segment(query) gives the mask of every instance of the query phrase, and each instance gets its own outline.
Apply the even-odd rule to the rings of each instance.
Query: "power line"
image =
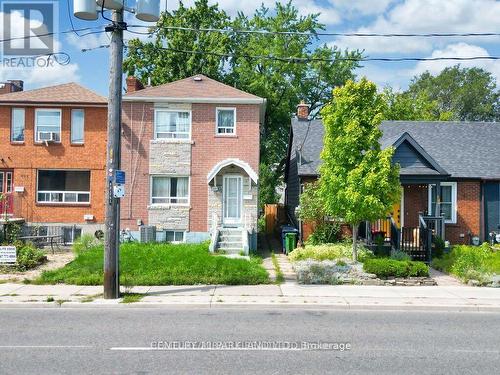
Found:
[[[286,31],[253,30],[235,29],[200,28],[198,28],[175,26],[163,26],[162,29],[178,31],[201,32],[227,33],[232,34],[250,34],[273,35],[292,35],[313,37],[326,36],[332,36],[337,37],[341,36],[348,37],[386,37],[390,38],[399,37],[420,37],[424,38],[443,37],[491,37],[500,36],[500,32],[478,32],[456,33],[369,33],[347,32],[343,33],[337,32],[308,32]],[[129,25],[129,27],[137,28],[152,27],[143,25]],[[154,32],[149,32],[149,34],[153,34]]]
[[[73,32],[79,37],[81,37],[81,35],[76,31],[73,23],[72,16],[70,8],[70,0],[67,0],[67,8],[68,18],[69,18],[72,29]]]
[[[0,43],[8,42],[18,40],[24,40],[34,38],[40,38],[46,36],[62,35],[72,33],[76,33],[85,31],[89,31],[86,33],[78,35],[79,37],[83,37],[88,35],[104,33],[106,32],[103,30],[94,31],[90,31],[100,27],[101,26],[98,27],[85,28],[68,30],[60,32],[52,32],[43,34],[23,36],[24,37],[14,37],[0,40]]]

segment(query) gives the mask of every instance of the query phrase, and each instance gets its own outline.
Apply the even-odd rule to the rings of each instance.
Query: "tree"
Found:
[[[431,101],[437,103],[433,111],[438,119],[444,114],[448,113],[452,114],[450,119],[458,121],[500,121],[500,90],[497,89],[496,81],[492,74],[480,68],[475,67],[469,68],[461,68],[459,64],[455,66],[446,68],[436,76],[431,75],[428,71],[418,76],[414,77],[406,93],[411,100],[415,100],[423,95],[427,96]]]
[[[321,156],[323,163],[320,169],[320,194],[325,204],[325,209],[329,215],[341,218],[352,226],[353,240],[353,260],[357,262],[357,233],[359,224],[363,221],[372,221],[385,216],[400,197],[399,166],[392,164],[393,148],[381,149],[379,141],[382,134],[379,128],[386,107],[383,95],[377,93],[376,85],[364,78],[358,83],[349,80],[344,87],[334,89],[332,101],[325,106],[321,112],[325,129],[324,147]]]
[[[291,117],[300,101],[304,100],[312,105],[311,110],[315,113],[327,102],[334,87],[342,85],[349,79],[354,79],[354,70],[359,64],[360,52],[341,51],[335,47],[319,44],[315,34],[325,28],[318,20],[318,13],[300,17],[298,10],[290,2],[286,4],[277,3],[274,10],[262,6],[250,17],[241,13],[233,19],[215,5],[209,6],[207,0],[197,0],[192,8],[187,8],[181,3],[177,11],[164,13],[158,23],[156,31],[151,41],[132,40],[129,44],[129,54],[124,64],[126,73],[135,75],[141,79],[151,78],[154,85],[166,83],[192,75],[202,73],[232,86],[267,99],[267,108],[265,121],[261,128],[261,170],[266,172],[260,180],[259,199],[261,204],[277,202],[275,189],[282,181],[290,122]],[[311,34],[307,35],[240,33],[236,30],[296,31]],[[227,29],[227,33],[213,32],[198,32],[167,29],[167,26],[198,28]],[[286,60],[290,58],[311,58],[307,63]]]

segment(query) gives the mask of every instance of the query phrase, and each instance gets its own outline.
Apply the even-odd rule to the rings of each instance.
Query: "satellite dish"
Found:
[[[97,8],[95,0],[74,0],[73,5],[74,12],[74,16],[80,19],[85,20],[94,21],[92,20],[97,20],[98,17],[97,12]]]
[[[102,8],[104,2],[104,8],[108,9],[119,10],[123,9],[123,4],[125,3],[121,0],[97,0],[97,5]]]
[[[160,0],[137,0],[136,18],[142,21],[149,22],[156,22],[159,20],[160,10]]]

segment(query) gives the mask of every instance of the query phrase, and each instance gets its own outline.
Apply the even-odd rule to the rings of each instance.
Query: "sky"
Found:
[[[394,33],[429,33],[500,32],[500,1],[490,0],[291,0],[301,14],[318,13],[320,21],[326,25],[326,30],[331,32]],[[109,70],[109,49],[96,49],[86,52],[81,50],[109,44],[109,36],[103,33],[80,37],[73,34],[58,35],[56,42],[57,49],[70,55],[70,64],[63,66],[56,64],[49,68],[13,68],[0,63],[0,81],[11,79],[21,79],[25,81],[25,90],[68,82],[77,82],[107,97]],[[500,37],[397,38],[359,37],[322,37],[321,42],[343,48],[364,50],[365,56],[374,57],[391,57],[500,56]],[[363,67],[355,71],[358,77],[366,76],[380,87],[391,86],[397,89],[405,89],[414,76],[427,70],[436,75],[444,68],[458,63],[451,61],[435,61],[431,62],[363,62]],[[249,16],[261,2],[272,8],[276,0],[251,1],[233,0],[210,0],[232,16],[241,11]],[[490,71],[500,84],[500,61],[478,60],[461,62],[462,66],[477,66]],[[58,2],[58,31],[71,30],[68,12],[68,0],[62,0]],[[84,21],[71,17],[76,28],[104,26],[107,22],[101,19],[96,21]],[[162,0],[162,9],[174,10],[178,5],[179,0]],[[21,18],[12,27],[12,35],[21,30],[23,24]],[[4,38],[3,15],[0,19],[0,39]],[[126,19],[132,24],[142,23],[129,14]],[[183,4],[190,6],[195,0],[185,0]],[[136,0],[127,0],[127,5],[134,6]],[[125,38],[130,39],[134,36],[126,32]],[[70,12],[74,1],[70,0]],[[4,58],[0,48],[0,59]],[[39,1],[27,0],[26,3]]]

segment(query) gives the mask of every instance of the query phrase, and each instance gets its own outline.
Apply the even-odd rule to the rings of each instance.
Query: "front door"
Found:
[[[0,215],[5,215],[5,214],[9,215],[13,214],[13,208],[14,210],[13,203],[13,172],[11,171],[0,170],[0,195],[3,197],[0,201]]]
[[[404,202],[404,189],[402,186],[401,191],[401,200],[395,204],[394,203],[393,208],[390,214],[393,218],[398,227],[400,228],[404,225],[403,221],[404,217],[403,218]]]
[[[243,180],[241,176],[233,175],[224,175],[223,186],[223,224],[233,225],[240,224],[242,220],[242,209],[243,201],[242,196],[243,184]]]

